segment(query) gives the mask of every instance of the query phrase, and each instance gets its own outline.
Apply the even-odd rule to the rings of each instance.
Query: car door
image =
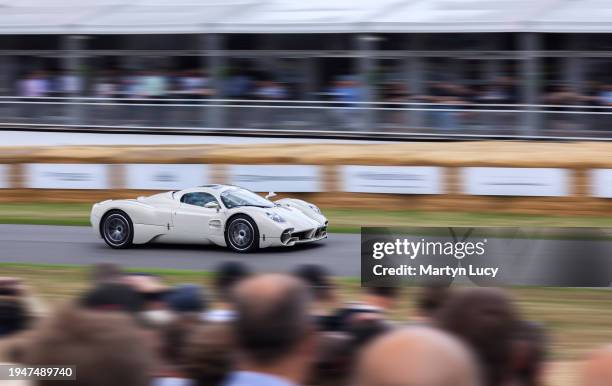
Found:
[[[222,224],[223,212],[215,208],[206,208],[205,205],[211,202],[215,202],[220,205],[216,198],[212,194],[204,192],[190,192],[184,194],[180,199],[179,207],[175,209],[173,219],[174,227],[173,231],[174,235],[173,239],[191,242],[206,242],[213,238],[223,237],[223,231]]]

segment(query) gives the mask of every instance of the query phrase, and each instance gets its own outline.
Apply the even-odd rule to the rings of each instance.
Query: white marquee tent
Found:
[[[405,32],[591,32],[599,33],[612,32],[612,1],[607,0],[351,0],[114,0],[0,0],[0,34],[138,34],[161,33],[300,33]]]

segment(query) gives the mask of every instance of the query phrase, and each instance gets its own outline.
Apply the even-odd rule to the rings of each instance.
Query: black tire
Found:
[[[232,217],[228,220],[225,231],[225,239],[227,246],[235,252],[244,253],[253,252],[259,248],[259,232],[256,224],[249,216],[240,214]]]
[[[133,224],[129,216],[125,212],[118,210],[112,210],[105,214],[100,223],[100,233],[106,244],[112,248],[119,249],[123,249],[131,247],[132,245],[134,235]]]

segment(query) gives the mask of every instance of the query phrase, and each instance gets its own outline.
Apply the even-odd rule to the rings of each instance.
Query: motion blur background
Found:
[[[609,70],[612,26],[609,22],[612,4],[599,0],[568,0],[512,1],[462,0],[300,1],[285,0],[175,1],[69,0],[1,0],[0,5],[0,123],[12,125],[135,127],[214,129],[256,129],[262,131],[342,131],[355,135],[388,133],[497,136],[520,136],[609,137],[612,91]]]

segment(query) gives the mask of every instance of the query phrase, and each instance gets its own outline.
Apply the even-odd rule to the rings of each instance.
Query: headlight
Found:
[[[312,204],[308,204],[309,208],[316,212],[320,214],[321,212],[319,208],[317,206]]]
[[[285,222],[284,218],[283,218],[279,215],[275,213],[266,212],[266,215],[272,220],[279,223],[283,223]]]

